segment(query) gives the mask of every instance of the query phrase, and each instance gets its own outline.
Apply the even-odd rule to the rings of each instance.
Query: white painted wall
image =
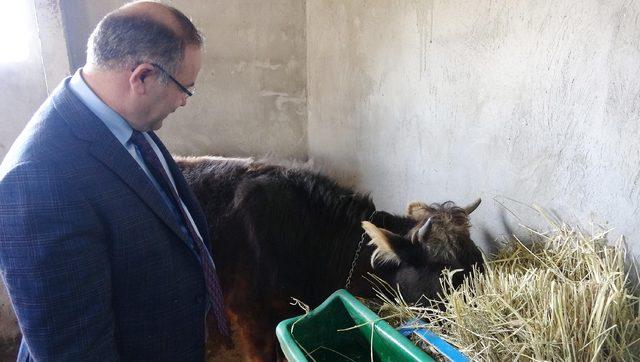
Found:
[[[371,192],[378,207],[400,212],[408,201],[419,199],[431,202],[452,200],[463,204],[479,196],[485,201],[473,217],[475,239],[488,240],[508,231],[513,219],[495,200],[511,198],[526,204],[536,203],[555,212],[569,222],[596,221],[627,235],[636,253],[640,254],[640,126],[640,1],[573,1],[388,1],[316,1],[307,2],[309,118],[309,156],[334,166],[338,177]],[[527,223],[534,223],[531,211],[516,202],[505,201]]]
[[[38,107],[46,98],[47,94],[36,20],[35,9],[32,2],[25,2],[21,4],[26,12],[27,29],[28,57],[24,60],[5,63],[0,62],[0,158],[6,154],[14,140]]]

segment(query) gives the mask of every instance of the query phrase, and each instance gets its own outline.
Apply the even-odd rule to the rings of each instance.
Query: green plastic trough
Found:
[[[373,361],[434,361],[434,359],[416,346],[377,315],[361,303],[346,290],[339,290],[334,293],[318,307],[307,314],[282,321],[276,328],[277,337],[285,356],[290,362],[317,361],[371,361],[373,356]]]

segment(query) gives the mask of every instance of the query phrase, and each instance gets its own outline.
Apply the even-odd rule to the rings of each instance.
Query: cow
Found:
[[[450,201],[443,204],[409,203],[406,215],[397,215],[377,210],[369,196],[339,185],[331,179],[303,165],[286,166],[250,158],[176,157],[176,161],[200,203],[207,218],[212,238],[212,251],[225,296],[225,309],[231,323],[235,348],[244,360],[274,360],[277,353],[274,330],[278,322],[301,313],[300,309],[290,305],[292,296],[314,308],[337,289],[344,288],[350,278],[349,292],[357,296],[372,297],[372,287],[366,279],[367,273],[373,273],[392,286],[398,286],[407,303],[417,302],[421,297],[436,298],[441,291],[440,276],[443,269],[462,269],[454,277],[454,284],[460,284],[464,276],[483,263],[482,254],[470,237],[468,216],[480,203],[479,199],[467,207],[459,207]]]

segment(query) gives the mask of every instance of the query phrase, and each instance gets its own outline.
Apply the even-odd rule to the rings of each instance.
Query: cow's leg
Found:
[[[225,297],[227,315],[229,319],[234,347],[234,354],[238,357],[234,360],[247,361],[274,361],[276,353],[274,311],[270,306],[268,300],[254,289],[252,283],[248,283],[247,273],[237,273],[233,279],[233,288],[228,288]],[[222,346],[217,346],[219,350]]]
[[[273,361],[282,360],[276,336],[275,330],[277,325],[280,321],[293,316],[288,297],[275,293],[269,293],[269,295],[259,294],[255,294],[251,297],[246,299],[237,311],[238,319],[238,337],[236,342],[243,351],[243,355],[247,356],[247,360],[256,361]]]
[[[244,310],[231,313],[230,319],[233,329],[234,354],[242,361],[276,361],[276,349],[275,326],[273,329],[264,319],[264,313],[268,313],[268,311],[261,311],[255,310],[255,313]]]
[[[213,320],[208,323],[209,335],[207,349],[207,361],[244,361],[269,362],[277,360],[277,344],[275,334],[275,325],[272,329],[270,324],[263,320],[264,313],[269,313],[265,310],[261,311],[249,312],[245,310],[241,311],[235,311],[228,312],[229,322],[231,328],[233,344],[233,348],[230,350],[228,345],[224,343],[224,339],[217,330],[217,326]]]

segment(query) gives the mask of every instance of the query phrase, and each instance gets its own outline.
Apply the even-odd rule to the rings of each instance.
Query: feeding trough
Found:
[[[276,333],[285,357],[290,361],[302,362],[311,360],[318,361],[434,361],[434,358],[416,346],[409,340],[345,290],[337,290],[317,308],[304,315],[284,320],[277,326]],[[420,333],[418,329],[404,328],[405,333]],[[450,345],[433,335],[436,339],[453,349]]]

